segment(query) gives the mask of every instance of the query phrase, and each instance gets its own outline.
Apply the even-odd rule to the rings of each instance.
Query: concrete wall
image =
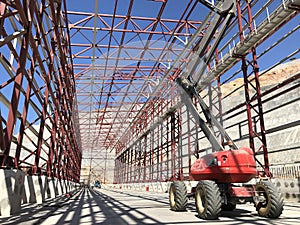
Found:
[[[292,88],[300,82],[298,79],[293,82],[262,97],[267,144],[269,155],[270,169],[276,179],[276,183],[285,197],[289,201],[300,201],[300,165],[300,105],[300,87]],[[224,126],[229,135],[239,147],[245,146],[249,146],[247,115],[245,111],[245,107],[224,116]],[[204,155],[210,152],[210,144],[206,138],[200,139],[196,136],[205,137],[195,129],[190,131],[188,125],[193,128],[196,124],[188,113],[184,105],[182,108],[182,149],[183,155],[187,155],[188,144],[188,137],[191,142],[190,147],[194,149],[198,140],[199,149],[208,149],[201,154]],[[281,65],[261,77],[262,93],[276,86],[281,82],[300,72],[300,59],[295,61]],[[244,82],[242,77],[222,86],[223,97],[232,91],[241,86],[241,88],[222,101],[222,111],[225,112],[245,102],[243,82]],[[262,145],[261,141],[255,137],[255,150],[257,151]],[[254,128],[260,133],[260,124],[253,122]],[[257,121],[256,112],[252,110],[253,121]],[[184,156],[184,168],[188,165],[187,156]],[[186,168],[183,173],[188,174],[188,170]],[[257,158],[262,161],[262,154]],[[214,114],[217,114],[216,108],[214,108]],[[251,97],[255,93],[251,90]],[[192,157],[192,164],[196,158]],[[206,101],[208,105],[207,97]]]
[[[12,213],[16,213],[20,211],[21,207],[21,201],[24,194],[24,180],[25,174],[24,172],[19,170],[1,169],[0,172],[0,188],[1,192],[0,197],[0,215],[3,216],[8,216]]]
[[[276,179],[276,184],[280,188],[283,195],[287,201],[300,201],[300,168],[299,164],[300,160],[300,121],[299,117],[300,107],[300,88],[296,88],[271,100],[266,102],[263,104],[264,118],[267,141],[267,147],[269,154],[270,169]],[[300,81],[295,81],[289,85],[272,93],[262,98],[263,101],[274,96],[280,92],[293,86]],[[230,132],[236,138],[241,140],[237,143],[239,146],[248,145],[248,139],[244,139],[238,134],[234,133],[234,128],[231,128]],[[226,125],[229,126],[236,123],[236,121],[242,121],[246,116],[241,114],[234,118],[225,122]],[[255,141],[256,150],[262,145],[257,138]],[[242,126],[242,134],[247,134],[247,124],[246,126]],[[223,104],[227,103],[227,107],[234,107],[229,100]],[[266,90],[273,86],[272,85],[262,88]],[[242,98],[241,94],[232,98]],[[260,127],[257,123],[256,127],[259,132]]]
[[[288,201],[299,201],[300,188],[299,190],[300,169],[298,165],[300,161],[300,121],[299,117],[300,105],[300,88],[292,88],[299,83],[299,80],[294,80],[293,82],[262,97],[265,127],[267,142],[267,147],[269,154],[270,169],[276,179],[276,183]],[[188,111],[184,105],[180,109],[181,121],[181,138],[176,146],[175,154],[182,153],[175,160],[178,166],[181,160],[184,174],[188,176],[189,150],[194,151],[198,145],[200,150],[203,150],[200,156],[211,152],[211,148],[210,144],[197,126],[192,116]],[[224,123],[224,127],[230,136],[240,148],[243,146],[249,147],[249,134],[246,107],[244,106],[239,109],[227,114],[223,117]],[[287,64],[281,65],[260,77],[262,93],[274,87],[298,73],[300,70],[300,59]],[[244,84],[243,78],[238,78],[222,86],[222,92],[223,96],[222,105],[222,111],[225,112],[236,107],[237,105],[245,103]],[[158,149],[167,138],[166,133],[167,128],[164,122],[158,126],[159,132],[150,132],[147,136],[147,140],[142,140],[132,147],[137,149],[137,151],[149,152],[153,149]],[[155,174],[152,178],[146,176],[145,180],[163,180],[156,176],[156,171],[170,175],[173,171],[165,169],[165,165],[170,164],[168,168],[171,168],[172,162],[163,159],[162,166],[151,165],[147,165],[146,170],[146,174]],[[143,184],[134,184],[134,186],[122,184],[116,188],[133,188],[141,190],[161,189],[159,186],[148,183]],[[254,129],[260,132],[260,125],[255,110],[252,111]],[[255,150],[259,150],[262,144],[259,138],[255,138]],[[153,138],[156,133],[166,139],[161,140]],[[132,166],[130,169],[137,172],[133,174],[139,174],[139,168]],[[191,162],[192,164],[197,158],[192,156]],[[254,95],[254,89],[252,89],[250,98]],[[228,93],[232,93],[229,97],[224,98]],[[257,158],[262,161],[262,154]],[[213,99],[217,100],[215,92]],[[215,108],[213,113],[218,114]],[[288,171],[295,171],[292,174]],[[233,94],[232,90],[237,90]],[[172,138],[168,136],[168,141]],[[254,105],[258,102],[253,101]],[[208,97],[204,100],[208,101]]]
[[[30,176],[26,175],[23,171],[19,170],[5,169],[0,169],[0,188],[1,192],[0,197],[0,216],[9,216],[12,214],[18,213],[21,210],[22,204],[26,204],[35,203],[40,204],[46,201],[74,191],[79,188],[79,184],[77,184],[71,181],[61,180],[54,178],[49,178],[45,176],[35,175]]]

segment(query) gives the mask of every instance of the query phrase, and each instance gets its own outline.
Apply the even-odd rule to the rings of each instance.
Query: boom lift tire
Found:
[[[256,192],[258,193],[259,198],[263,200],[264,201],[259,201],[256,205],[256,209],[258,212],[259,216],[264,217],[273,218],[277,218],[282,214],[284,202],[283,204],[283,198],[277,187],[271,182],[269,181],[261,181],[255,185]]]
[[[198,184],[196,188],[195,198],[197,211],[200,218],[208,220],[218,219],[218,217],[221,211],[221,204],[222,206],[221,200],[222,202],[220,191],[217,185],[214,181],[207,180],[203,180],[198,182]]]
[[[185,183],[181,181],[173,181],[170,186],[169,193],[169,201],[171,210],[176,211],[186,211],[187,203],[188,202],[187,191]]]

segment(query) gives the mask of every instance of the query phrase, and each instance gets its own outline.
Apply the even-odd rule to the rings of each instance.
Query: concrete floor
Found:
[[[64,196],[51,202],[47,202],[41,205],[30,205],[24,206],[20,214],[5,218],[0,216],[0,224],[6,225],[15,224],[22,224],[26,225],[37,224],[47,225],[56,224],[84,225],[93,224],[110,224],[114,225],[131,224],[195,224],[199,223],[208,224],[253,224],[257,225],[264,224],[289,224],[299,224],[300,218],[300,203],[285,203],[285,208],[283,213],[279,219],[274,220],[258,217],[254,207],[250,204],[238,205],[236,210],[229,212],[223,212],[219,219],[214,221],[206,221],[197,217],[194,204],[194,200],[190,200],[187,212],[174,212],[169,209],[168,197],[168,193],[133,192],[117,190],[93,189],[86,188],[81,190],[77,193],[70,197]]]

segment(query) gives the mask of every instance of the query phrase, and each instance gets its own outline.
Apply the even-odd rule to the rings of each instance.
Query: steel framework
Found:
[[[273,94],[282,88],[282,94],[299,87],[294,83],[291,87],[287,88],[297,76],[284,81],[285,85],[273,87],[262,93],[260,83],[261,76],[265,80],[274,65],[271,64],[269,68],[262,73],[259,73],[258,60],[274,48],[288,36],[284,34],[258,56],[256,49],[269,37],[293,18],[299,11],[299,2],[291,1],[280,2],[270,1],[258,9],[255,1],[251,3],[247,1],[237,1],[238,16],[232,27],[225,38],[224,44],[217,50],[215,59],[211,63],[206,74],[202,78],[202,86],[198,88],[206,91],[211,110],[215,110],[222,123],[232,123],[231,120],[244,121],[248,128],[248,134],[242,134],[245,130],[240,122],[228,125],[227,128],[240,135],[235,137],[235,141],[240,142],[248,138],[250,147],[255,150],[257,155],[264,151],[264,158],[257,162],[262,167],[261,174],[271,176],[269,164],[266,134],[278,131],[280,127],[274,128],[274,130],[265,130],[263,105],[275,100],[281,95]],[[185,108],[181,104],[175,91],[173,95],[176,100],[173,104],[165,101],[166,107],[167,115],[158,116],[154,113],[160,110],[149,110],[148,107],[143,107],[138,115],[149,113],[148,118],[138,117],[121,139],[122,146],[118,144],[115,173],[115,183],[122,183],[163,181],[173,179],[189,179],[189,169],[193,160],[191,155],[198,155],[212,148],[206,144],[199,145],[198,140],[205,138],[202,132],[193,122]],[[235,94],[235,93],[244,87],[245,101],[226,111],[222,111],[222,103]],[[221,90],[232,80],[239,77],[244,77],[244,84],[232,90],[221,98]],[[187,64],[180,64],[175,60],[166,75],[175,74],[174,68],[182,70],[187,67]],[[284,62],[300,54],[296,48],[291,54],[284,55],[279,62]],[[170,129],[162,128],[155,123],[150,124],[143,124],[146,120],[157,121]],[[166,90],[164,86],[156,92],[161,96]],[[141,125],[145,128],[137,133],[136,124]],[[259,19],[263,11],[266,11],[265,18]],[[137,176],[141,171],[149,176]],[[245,120],[237,117],[241,114],[245,115]],[[297,25],[289,34],[290,35],[298,29]],[[241,70],[236,66],[239,61],[241,62]],[[132,136],[139,137],[134,141],[130,140]],[[174,114],[179,115],[174,122]],[[159,137],[164,133],[165,140]],[[268,114],[275,109],[268,109]],[[291,123],[290,126],[296,126],[296,123]],[[149,101],[147,105],[154,104]],[[224,140],[221,136],[220,143]],[[175,130],[178,135],[174,136]],[[272,6],[274,11],[270,12]],[[252,69],[250,74],[248,68]],[[271,97],[266,98],[267,94]]]
[[[30,174],[40,174],[78,181],[81,167],[89,171],[88,181],[102,174],[103,181],[113,181],[119,183],[154,181],[164,181],[172,179],[188,179],[190,166],[197,156],[210,150],[201,130],[191,118],[190,112],[181,103],[174,80],[187,68],[194,51],[193,47],[196,41],[204,35],[210,24],[205,18],[209,11],[196,0],[181,1],[171,0],[155,1],[113,0],[101,5],[98,0],[85,0],[85,7],[94,5],[93,13],[90,8],[77,8],[73,1],[59,0],[19,1],[0,0],[0,62],[0,82],[1,130],[0,134],[1,166],[25,169]],[[299,125],[296,120],[274,126],[266,125],[265,118],[284,106],[294,104],[295,100],[273,107],[268,104],[279,99],[284,95],[299,89],[297,81],[300,77],[299,72],[295,71],[275,85],[268,79],[277,65],[299,57],[299,45],[285,45],[299,33],[299,0],[280,0],[256,1],[237,0],[238,15],[227,32],[201,80],[202,85],[198,87],[210,108],[228,131],[232,133],[235,143],[250,145],[258,155],[263,151],[268,151],[268,135]],[[259,162],[267,173],[271,164],[266,157]],[[243,92],[245,99],[239,99],[233,107],[230,103],[239,92]],[[242,79],[242,83],[232,87],[232,81]],[[285,49],[275,59],[273,53]],[[224,142],[223,137],[216,132],[220,142]],[[260,84],[266,81],[271,82],[267,87]]]
[[[0,4],[0,45],[1,49],[0,60],[1,79],[0,83],[1,129],[0,137],[1,143],[0,162],[1,168],[16,168],[24,170],[29,174],[39,174],[79,182],[81,157],[80,137],[78,133],[78,120],[74,78],[68,26],[66,15],[62,13],[66,6],[66,1],[8,1],[2,0]]]

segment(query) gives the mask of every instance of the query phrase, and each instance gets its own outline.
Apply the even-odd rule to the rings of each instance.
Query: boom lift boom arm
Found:
[[[230,23],[236,14],[235,0],[227,0],[215,6],[209,2],[204,0],[198,0],[205,5],[212,10],[211,11],[205,21],[211,21],[205,34],[193,48],[194,50],[194,54],[189,64],[186,72],[175,80],[180,88],[181,86],[181,96],[182,100],[191,111],[193,116],[212,146],[212,151],[220,151],[224,150],[222,144],[220,143],[211,129],[207,124],[215,126],[230,145],[231,149],[238,149],[220,123],[211,112],[199,94],[197,90],[201,88],[201,83],[199,83],[201,77],[205,71],[214,53]],[[207,121],[205,122],[201,117],[196,107],[192,101],[193,97],[196,97],[201,107],[203,113]],[[202,29],[201,25],[198,29]],[[209,49],[206,53],[206,51],[209,46]]]

